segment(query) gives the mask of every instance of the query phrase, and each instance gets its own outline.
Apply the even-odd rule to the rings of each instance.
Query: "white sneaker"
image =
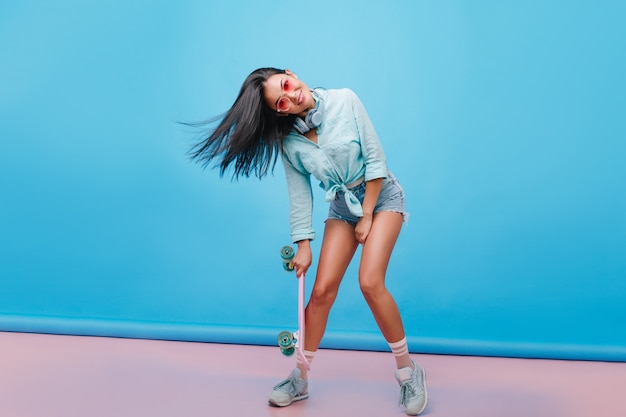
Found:
[[[407,415],[417,415],[426,409],[427,401],[426,378],[424,368],[416,364],[412,359],[414,370],[409,367],[398,369],[395,374],[397,380],[401,389],[399,403],[404,406]]]
[[[300,369],[295,368],[287,379],[284,380],[274,387],[269,399],[269,404],[274,406],[281,407],[288,406],[294,402],[308,398],[308,381],[302,379]]]

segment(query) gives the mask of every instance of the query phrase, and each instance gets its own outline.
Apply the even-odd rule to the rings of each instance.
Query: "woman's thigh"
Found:
[[[358,245],[355,237],[354,226],[342,220],[328,220],[326,223],[320,254],[314,288],[326,290],[337,289],[354,254]]]
[[[403,224],[403,214],[398,212],[383,211],[375,214],[370,232],[363,247],[359,272],[359,278],[362,284],[383,284],[388,264],[394,247]]]

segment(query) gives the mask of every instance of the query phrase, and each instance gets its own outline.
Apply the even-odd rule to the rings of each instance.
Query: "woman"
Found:
[[[330,310],[336,298],[340,282],[360,243],[362,248],[359,271],[360,287],[379,327],[394,355],[397,367],[396,377],[401,388],[400,401],[409,415],[416,415],[425,409],[427,401],[424,369],[410,358],[402,321],[397,305],[385,286],[385,275],[390,257],[405,218],[404,193],[398,182],[388,170],[384,154],[373,126],[363,106],[355,94],[347,89],[333,90],[311,89],[291,71],[272,68],[261,68],[251,73],[244,82],[237,99],[216,128],[193,149],[192,156],[206,165],[213,161],[219,162],[221,176],[230,167],[234,168],[234,177],[255,175],[261,178],[273,167],[279,154],[282,158],[289,192],[291,237],[298,249],[293,261],[297,276],[305,274],[312,263],[311,240],[315,238],[312,222],[313,203],[310,174],[320,181],[330,205],[329,215],[326,222],[315,281],[305,313],[306,335],[305,356],[311,363],[324,334]],[[274,387],[268,402],[275,406],[287,406],[296,401],[308,398],[308,375],[306,366],[296,358],[296,367],[286,379]]]

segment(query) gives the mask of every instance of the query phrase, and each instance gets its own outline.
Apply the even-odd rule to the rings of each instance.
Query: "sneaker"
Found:
[[[289,405],[296,401],[303,400],[308,398],[308,382],[301,378],[301,369],[295,368],[287,379],[284,380],[274,387],[269,399],[269,404],[278,407],[284,407]]]
[[[401,388],[399,404],[404,406],[407,415],[417,415],[425,410],[427,403],[427,393],[425,380],[426,378],[424,368],[412,361],[415,369],[409,367],[398,369],[395,376]]]

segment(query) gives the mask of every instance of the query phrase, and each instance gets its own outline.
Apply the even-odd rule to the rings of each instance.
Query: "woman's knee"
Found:
[[[321,306],[330,308],[333,304],[336,298],[337,298],[338,290],[337,286],[327,285],[318,285],[316,284],[312,290],[310,298],[310,302],[317,306]]]
[[[363,295],[368,301],[373,300],[382,295],[387,291],[384,284],[384,277],[380,278],[374,277],[360,276],[359,281],[360,289]]]

